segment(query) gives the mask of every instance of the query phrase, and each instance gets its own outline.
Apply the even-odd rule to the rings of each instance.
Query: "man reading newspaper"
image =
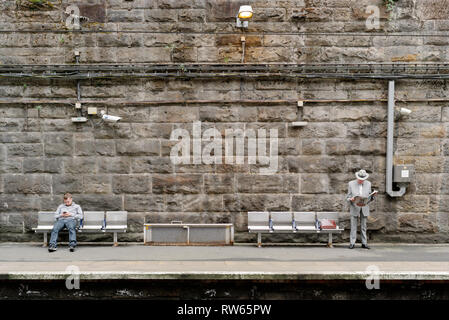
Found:
[[[378,191],[371,191],[371,184],[368,180],[369,174],[365,170],[361,170],[356,173],[356,179],[349,182],[348,187],[348,192],[346,199],[350,205],[351,224],[350,241],[349,249],[353,249],[355,245],[357,234],[357,227],[358,219],[360,216],[361,232],[362,248],[370,249],[367,243],[366,228],[366,220],[370,213],[369,204],[374,198]]]

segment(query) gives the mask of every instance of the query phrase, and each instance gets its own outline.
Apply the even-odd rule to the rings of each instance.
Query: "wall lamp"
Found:
[[[253,10],[251,6],[249,5],[241,5],[240,8],[236,18],[236,27],[241,28],[248,28],[248,21],[252,18],[253,14]]]

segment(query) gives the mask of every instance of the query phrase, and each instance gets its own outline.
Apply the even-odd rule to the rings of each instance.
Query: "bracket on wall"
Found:
[[[305,121],[295,121],[297,122],[292,122],[291,125],[293,127],[302,127],[307,125],[309,123]]]
[[[294,121],[296,122],[292,122],[291,125],[293,127],[302,127],[307,125],[309,123],[305,121]],[[298,108],[302,108],[304,104],[304,101],[302,100],[298,100],[297,102],[297,106]]]

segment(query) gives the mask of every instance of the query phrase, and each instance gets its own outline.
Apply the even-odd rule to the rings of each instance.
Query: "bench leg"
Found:
[[[47,247],[48,246],[48,242],[47,233],[44,233],[44,240],[43,247]]]
[[[329,233],[329,238],[327,247],[332,248],[333,247],[332,238],[332,233]]]
[[[118,246],[117,235],[117,234],[115,231],[113,234],[114,239],[114,243],[113,246],[116,247]]]
[[[258,233],[257,236],[258,247],[260,248],[262,246],[261,233]]]

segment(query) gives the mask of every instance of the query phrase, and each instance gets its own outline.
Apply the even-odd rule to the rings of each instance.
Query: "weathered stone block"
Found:
[[[22,160],[20,159],[14,159],[14,161],[6,160],[0,160],[0,173],[22,173]]]
[[[189,22],[204,23],[206,20],[205,10],[201,9],[180,9],[178,13],[178,18],[180,22]]]
[[[58,133],[60,134],[44,134],[44,151],[46,156],[71,156],[73,152],[73,136],[70,134],[64,134]]]
[[[204,182],[205,192],[209,194],[213,194],[234,193],[234,175],[230,174],[204,174]]]
[[[127,157],[120,157],[108,158],[102,157],[97,159],[98,171],[100,173],[118,173],[122,174],[129,173],[130,171],[130,166],[131,160]]]
[[[178,14],[177,10],[157,9],[154,9],[150,10],[145,10],[145,21],[148,22],[167,22],[176,23],[178,20]]]
[[[23,161],[23,172],[26,173],[62,173],[62,160],[58,159],[29,158],[25,158]]]
[[[166,157],[140,157],[132,159],[131,168],[133,173],[174,173],[175,167],[172,162],[170,158]]]
[[[75,157],[77,158],[73,158],[66,160],[63,161],[65,174],[66,173],[73,174],[92,173],[96,173],[96,159],[93,157]]]
[[[94,194],[102,193],[104,194],[111,193],[112,191],[112,180],[111,176],[107,175],[84,175],[83,178],[83,188],[85,193],[89,194],[93,193]]]
[[[306,194],[312,193],[313,194],[325,193],[329,193],[329,183],[330,185],[329,176],[326,174],[319,174],[313,173],[315,174],[302,174],[301,177],[301,193]]]
[[[43,155],[43,145],[39,143],[40,144],[16,144],[8,145],[7,148],[7,156],[10,157],[38,157]]]
[[[265,195],[245,194],[225,194],[223,196],[224,210],[233,212],[246,211],[263,211],[265,206],[265,201],[266,197]]]
[[[284,139],[279,139],[278,142],[278,154],[281,155],[289,155],[293,156],[294,155],[299,155],[301,151],[300,141],[296,138],[288,138]],[[267,139],[267,144],[269,147],[269,139]]]
[[[355,175],[352,173],[337,173],[333,174],[328,174],[329,180],[329,193],[336,194],[341,194],[346,195],[348,191],[348,183],[353,180],[355,179]],[[313,180],[313,175],[312,178]]]
[[[441,190],[442,186],[443,180],[440,174],[421,174],[417,173],[415,177],[415,181],[416,193],[419,194],[439,194]]]
[[[151,109],[151,122],[191,122],[199,120],[198,107],[179,107],[165,106],[163,107],[155,107]]]
[[[308,125],[304,127],[292,128],[294,127],[288,127],[288,133],[289,137],[314,138],[323,138],[342,137],[346,137],[346,126],[342,123],[337,123],[319,122],[321,123],[315,122],[317,123],[308,123]]]
[[[190,174],[164,175],[156,174],[152,176],[152,192],[157,194],[164,193],[201,193],[202,189],[203,182],[202,175],[196,174]]]
[[[397,201],[398,202],[393,203],[395,210],[395,211],[404,212],[428,212],[430,203],[430,199],[428,195],[405,195]]]
[[[108,15],[108,22],[113,22],[117,23],[126,22],[142,22],[143,20],[144,14],[144,10],[136,9],[135,9],[131,11],[125,10],[108,10],[107,17]],[[156,9],[152,9],[154,10],[145,10],[145,13],[150,12],[151,12]]]
[[[301,172],[312,173],[314,172],[321,173],[345,172],[345,158],[343,157],[312,156],[301,156],[297,157],[287,157],[288,165],[290,172]]]
[[[325,147],[325,143],[323,140],[319,139],[301,139],[301,154],[304,155],[319,155],[324,153]]]
[[[33,210],[39,210],[40,206],[39,200],[41,197],[41,195],[25,194],[16,195],[14,194],[0,194],[0,212],[26,211]]]
[[[346,155],[359,154],[361,153],[360,146],[361,142],[360,140],[338,139],[329,139],[327,140],[326,141],[326,154],[331,155]]]
[[[417,139],[413,140],[405,139],[397,139],[397,144],[395,154],[399,156],[399,155],[410,156],[414,155],[415,156],[439,156],[441,152],[440,141],[435,139]]]
[[[297,211],[342,211],[344,204],[344,195],[327,195],[315,194],[313,195],[293,195],[292,200],[292,210]]]
[[[31,144],[40,143],[41,141],[41,133],[39,132],[23,132],[19,133],[0,133],[0,142],[3,143],[22,143],[26,144],[30,143]]]
[[[297,175],[236,175],[237,182],[236,184],[237,192],[246,193],[299,193],[299,179]]]
[[[13,193],[17,194],[21,193],[26,194],[45,194],[51,192],[51,177],[48,175],[28,175],[4,175],[5,193]]]
[[[122,156],[126,155],[131,156],[146,156],[144,155],[153,156],[160,156],[160,140],[148,140],[126,141],[121,141],[117,141],[116,144],[117,151],[117,155]]]
[[[162,212],[165,210],[165,203],[163,195],[125,195],[124,202],[124,206],[125,210],[135,212],[147,212],[151,211]]]
[[[200,121],[217,122],[236,122],[249,121],[253,120],[257,118],[257,108],[251,107],[214,107],[211,106],[207,107],[200,107],[199,113]]]
[[[83,211],[101,211],[105,210],[114,211],[118,211],[123,210],[122,201],[122,196],[118,195],[106,195],[96,194],[94,195],[80,194],[78,195],[74,195],[74,198],[78,204],[82,207]]]
[[[438,229],[435,222],[429,219],[433,217],[421,214],[401,214],[398,218],[399,226],[400,230],[406,232],[417,232],[424,233],[422,232],[429,233],[427,232],[433,233],[437,233]]]
[[[95,140],[89,140],[91,139],[87,140],[83,140],[75,141],[75,153],[73,153],[77,156],[93,156],[96,154],[95,147]]]
[[[112,180],[112,188],[114,193],[128,193],[132,194],[141,193],[148,193],[150,190],[150,177],[142,175],[142,176],[121,175],[119,176],[114,176]]]
[[[167,210],[177,212],[175,211],[192,212],[222,212],[223,208],[223,203],[221,195],[195,195],[177,194],[167,199]]]
[[[385,168],[385,162],[385,158],[375,157],[369,155],[362,157],[355,155],[349,155],[345,157],[346,162],[346,166],[347,172],[355,173],[356,172],[362,169],[367,170],[368,173],[372,170],[376,172],[385,172],[385,169],[383,170],[379,169],[374,164],[373,166],[374,161],[373,159],[375,158],[382,162],[383,159],[383,167],[381,168]]]
[[[293,56],[293,52],[292,48],[276,47],[251,47],[246,50],[245,56],[245,61],[248,62],[286,62],[291,60]]]
[[[272,122],[274,121],[279,122],[283,121],[285,122],[296,121],[298,117],[297,112],[298,112],[296,107],[277,106],[273,107],[258,107],[258,121],[268,121]]]
[[[83,190],[83,180],[82,176],[76,175],[65,174],[63,175],[52,175],[52,184],[53,186],[52,190],[54,195],[58,193],[62,194],[67,192],[74,193],[81,193]]]
[[[23,231],[23,214],[21,213],[4,213],[0,214],[0,232],[5,233],[22,233]]]
[[[142,46],[143,42],[143,34],[126,34],[120,33],[118,34],[102,34],[98,38],[98,46],[103,47],[138,47]]]
[[[197,58],[198,62],[215,62],[219,61],[219,56],[218,49],[214,47],[202,47],[197,49]]]
[[[132,128],[134,135],[138,138],[156,138],[169,139],[173,128],[173,124],[157,123],[133,123]]]

